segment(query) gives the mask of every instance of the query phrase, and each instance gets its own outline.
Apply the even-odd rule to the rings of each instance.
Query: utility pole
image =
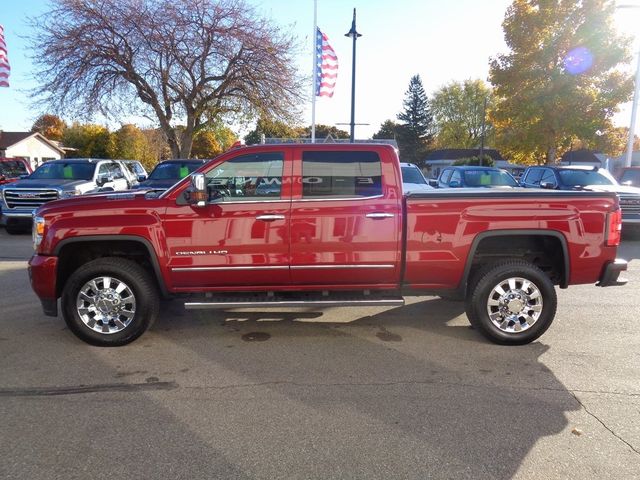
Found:
[[[350,139],[350,143],[354,143],[355,139],[355,94],[356,62],[356,39],[362,36],[356,29],[356,10],[354,7],[353,12],[353,18],[351,28],[344,36],[352,38],[353,43],[352,52],[352,82],[351,105]]]

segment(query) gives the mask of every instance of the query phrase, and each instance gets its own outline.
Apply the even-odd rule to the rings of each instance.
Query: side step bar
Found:
[[[308,307],[347,307],[370,306],[384,307],[393,306],[403,306],[405,302],[403,297],[390,297],[388,298],[366,299],[346,299],[324,300],[274,300],[252,301],[227,301],[193,302],[186,302],[184,305],[186,309],[218,309],[241,308],[270,308],[279,307],[283,308]]]

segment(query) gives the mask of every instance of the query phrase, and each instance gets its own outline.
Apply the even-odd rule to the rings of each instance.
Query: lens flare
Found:
[[[572,75],[578,75],[584,73],[590,69],[593,64],[594,57],[588,48],[582,46],[574,48],[568,52],[564,59],[565,70]]]

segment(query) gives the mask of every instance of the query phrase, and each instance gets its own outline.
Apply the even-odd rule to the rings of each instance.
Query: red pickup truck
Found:
[[[556,311],[555,284],[564,289],[571,284],[621,285],[620,275],[627,263],[615,257],[620,238],[621,216],[616,194],[577,191],[440,189],[404,195],[397,151],[386,145],[285,145],[238,147],[203,165],[199,170],[160,195],[151,191],[88,196],[47,203],[36,212],[33,234],[36,252],[29,262],[30,281],[47,315],[57,316],[59,297],[65,322],[78,337],[92,344],[110,346],[127,344],[142,334],[158,315],[160,297],[184,298],[186,308],[384,306],[403,305],[405,295],[458,295],[465,300],[467,316],[476,329],[497,344],[525,344],[537,338],[550,326]]]

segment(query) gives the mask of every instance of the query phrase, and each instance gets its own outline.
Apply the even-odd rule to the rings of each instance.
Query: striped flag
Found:
[[[4,30],[2,25],[0,25],[0,87],[9,87],[9,81],[10,67],[7,52],[7,48],[4,36]]]
[[[338,59],[335,52],[328,42],[328,37],[324,34],[318,28],[316,34],[316,59],[317,63],[315,85],[316,96],[321,96],[332,97],[337,79],[338,67]]]

